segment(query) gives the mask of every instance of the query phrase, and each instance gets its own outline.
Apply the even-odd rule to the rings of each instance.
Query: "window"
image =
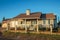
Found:
[[[21,23],[22,25],[22,20]]]
[[[48,20],[48,24],[50,24],[50,20]]]
[[[43,24],[45,24],[45,22],[47,21],[43,20]]]
[[[37,24],[37,21],[32,21],[32,24]]]
[[[26,21],[21,21],[21,24],[24,24],[25,22]]]

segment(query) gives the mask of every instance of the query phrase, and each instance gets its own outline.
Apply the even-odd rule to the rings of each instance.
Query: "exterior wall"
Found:
[[[27,21],[26,24],[28,28],[31,24],[31,21]]]
[[[15,27],[15,21],[10,21],[10,27]]]
[[[21,19],[17,19],[19,20],[11,20],[10,23],[10,27],[19,27],[23,28],[25,25],[25,23],[20,24],[22,23],[20,22],[25,22],[25,20]],[[38,25],[45,25],[45,27],[49,27],[51,23],[52,24],[54,28],[54,20],[52,19],[51,18],[50,23],[49,25],[48,20],[49,19],[45,20],[45,24],[43,24],[43,20],[39,19],[41,20],[38,20]],[[31,26],[31,22],[35,20],[30,20],[26,21],[26,23],[27,27]],[[8,27],[7,23],[3,23],[5,24],[2,24],[2,27]],[[34,27],[36,27],[37,23],[36,26],[34,23]],[[36,19],[35,21],[37,21]]]
[[[22,19],[18,19],[17,21],[18,21],[17,25],[18,23],[17,27],[22,27],[21,22],[24,20]]]
[[[50,24],[54,24],[54,20],[51,19],[50,22]]]
[[[44,21],[43,20],[39,20],[38,23],[39,24],[49,28],[51,24],[52,24],[54,28],[54,20],[52,19],[50,19],[50,24],[48,23],[48,19],[46,19],[45,22],[45,24],[43,23]]]
[[[25,20],[18,20],[20,21],[16,20],[18,21],[11,21],[11,25],[9,26],[16,27],[14,26],[20,27],[24,25],[25,23],[21,24],[21,21],[24,22]],[[48,20],[45,20],[45,24],[43,24],[43,20],[38,20],[38,24],[41,25],[46,25],[44,26],[49,27],[50,24],[53,24],[54,27],[54,19],[53,21],[51,18],[50,23],[49,25]],[[32,20],[28,21],[26,21],[26,23],[27,26],[31,25]]]
[[[11,20],[10,23],[10,27],[19,27],[21,23],[21,21],[24,21],[19,19],[17,20],[13,19],[15,20]]]
[[[38,24],[39,24],[43,25],[43,20],[38,20]]]
[[[3,23],[2,26],[2,28],[6,28],[8,26],[7,23]]]
[[[46,25],[49,25],[48,20],[46,20]]]
[[[26,25],[27,24],[31,24],[31,21],[27,21]]]
[[[53,29],[54,27],[54,20],[50,20],[50,27],[52,23],[52,25]]]
[[[46,20],[46,27],[49,28],[50,27],[49,24],[50,26],[49,21],[50,20]]]

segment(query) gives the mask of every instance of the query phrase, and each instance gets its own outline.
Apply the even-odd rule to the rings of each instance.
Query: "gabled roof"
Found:
[[[9,19],[4,19],[6,20],[2,20],[4,21],[11,20]]]
[[[7,22],[9,20],[17,18],[24,19],[56,19],[56,15],[55,15],[51,13],[45,14],[40,13],[42,12],[37,12],[33,13],[30,13],[30,15],[26,15],[26,13],[24,14],[20,14],[17,16],[13,18],[4,20],[2,21]]]
[[[21,14],[13,18],[20,18],[27,19],[31,19],[40,18],[41,14],[41,12],[36,12],[34,13],[30,13],[30,15],[26,15],[26,12],[25,14]]]
[[[43,19],[55,19],[56,17],[57,16],[51,13],[47,13],[49,14],[42,14],[41,17]]]
[[[38,19],[36,18],[41,19],[55,19],[56,17],[53,13],[43,14],[40,12],[36,12],[34,13],[30,13],[30,15],[26,15],[26,13],[18,15],[19,16],[13,17],[16,18],[27,19]]]
[[[46,17],[48,19],[55,19],[56,17],[56,15],[49,13],[51,14],[47,14]]]
[[[5,19],[5,21],[4,19],[2,23],[5,23],[9,20],[11,19]]]

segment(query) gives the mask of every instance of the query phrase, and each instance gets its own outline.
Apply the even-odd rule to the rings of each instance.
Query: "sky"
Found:
[[[22,13],[25,13],[27,9],[30,9],[32,14],[32,12],[36,12],[49,13],[54,13],[54,14],[58,16],[56,17],[60,17],[60,0],[0,0],[0,20],[1,22],[4,16],[7,20],[7,18],[12,18]]]

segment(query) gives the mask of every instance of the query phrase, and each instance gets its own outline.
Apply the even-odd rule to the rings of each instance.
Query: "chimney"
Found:
[[[26,11],[26,15],[30,15],[30,9],[27,9]]]

